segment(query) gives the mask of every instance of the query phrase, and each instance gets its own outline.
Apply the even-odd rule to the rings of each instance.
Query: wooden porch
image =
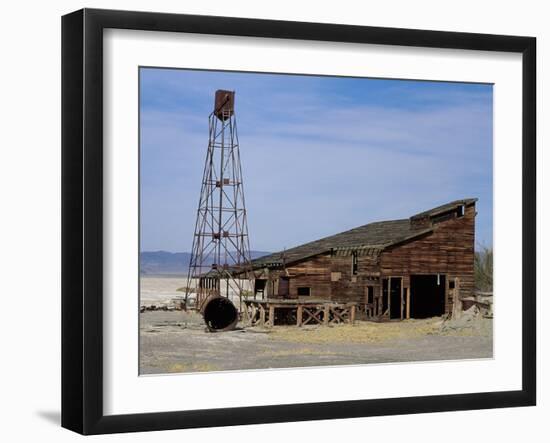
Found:
[[[280,299],[271,299],[261,300],[245,299],[243,302],[244,308],[242,314],[244,323],[249,326],[273,327],[276,323],[276,319],[284,320],[284,324],[294,324],[299,327],[310,324],[313,325],[322,325],[326,326],[330,325],[347,323],[354,324],[356,312],[357,303],[337,303],[325,300],[308,300],[294,299],[290,300]]]

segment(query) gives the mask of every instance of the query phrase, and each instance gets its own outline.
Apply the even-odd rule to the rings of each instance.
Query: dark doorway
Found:
[[[254,284],[254,296],[255,300],[257,295],[258,295],[262,298],[264,298],[265,288],[266,288],[267,280],[265,279],[255,279]]]
[[[393,277],[391,278],[384,278],[382,282],[383,284],[382,289],[383,293],[382,302],[382,314],[386,313],[387,310],[390,319],[401,319],[401,293],[402,279],[399,277]],[[389,296],[388,293],[388,286],[389,288]]]
[[[445,275],[439,274],[432,275],[411,275],[410,280],[410,289],[411,293],[410,300],[410,314],[411,318],[416,318],[420,319],[444,315],[445,309],[445,283],[446,285]]]
[[[367,289],[367,294],[366,303],[369,304],[373,304],[374,300],[374,287],[372,286],[368,286]]]
[[[390,319],[401,319],[401,278],[392,278],[390,285]]]

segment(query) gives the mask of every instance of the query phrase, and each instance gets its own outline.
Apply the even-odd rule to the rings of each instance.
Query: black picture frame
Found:
[[[356,26],[158,13],[83,9],[64,16],[62,20],[62,426],[83,434],[95,434],[326,419],[526,406],[536,405],[536,112],[536,38],[525,37]],[[523,227],[522,238],[522,389],[515,391],[428,396],[216,409],[106,416],[103,412],[102,272],[103,264],[102,194],[103,126],[103,30],[108,28],[307,40],[508,52],[522,54],[523,77],[522,118],[523,197],[522,216]]]

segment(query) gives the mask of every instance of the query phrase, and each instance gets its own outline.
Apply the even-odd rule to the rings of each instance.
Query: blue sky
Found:
[[[212,110],[215,89],[236,90],[236,109],[251,246],[254,250],[277,251],[374,221],[403,218],[455,199],[477,196],[476,244],[492,245],[493,201],[492,194],[493,156],[492,147],[493,91],[491,85],[398,80],[220,72],[148,68],[140,68],[141,251],[190,251],[208,138],[208,116]]]

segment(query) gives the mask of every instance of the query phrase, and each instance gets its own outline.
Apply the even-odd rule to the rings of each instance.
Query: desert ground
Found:
[[[448,320],[438,317],[428,319],[381,323],[358,321],[353,325],[317,326],[276,326],[272,328],[246,327],[240,323],[234,331],[213,333],[207,332],[201,316],[197,312],[162,311],[146,311],[140,314],[140,374],[150,374],[297,367],[444,360],[492,358],[493,351],[492,320],[468,311],[460,320]],[[141,305],[168,303],[171,298],[181,296],[182,292],[176,290],[186,285],[185,278],[146,277],[141,279]]]
[[[173,299],[185,297],[185,288],[188,284],[186,276],[170,275],[164,276],[142,276],[140,279],[140,304],[143,306],[170,304]],[[238,305],[238,295],[231,290],[229,296],[235,304]],[[241,282],[243,289],[251,290],[250,284]]]

